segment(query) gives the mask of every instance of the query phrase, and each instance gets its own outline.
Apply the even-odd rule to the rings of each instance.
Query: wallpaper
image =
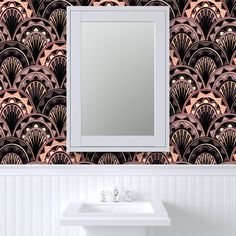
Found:
[[[112,1],[100,0],[0,0],[0,164],[7,164],[153,164],[221,164],[236,163],[236,0],[150,0],[118,0]],[[66,153],[66,9],[68,5],[101,6],[150,6],[169,5],[171,14],[170,19],[170,76],[169,80],[170,88],[170,153]]]

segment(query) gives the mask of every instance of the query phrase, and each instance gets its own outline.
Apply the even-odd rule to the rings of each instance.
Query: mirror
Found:
[[[68,77],[67,102],[68,115],[67,124],[67,142],[68,151],[167,151],[169,147],[169,135],[168,80],[168,53],[169,11],[168,7],[96,7],[68,7],[67,46],[68,59],[67,72]]]
[[[82,113],[82,135],[154,135],[154,24],[149,22],[83,22],[82,25]],[[144,93],[146,96],[139,96]],[[120,36],[125,35],[125,37]]]

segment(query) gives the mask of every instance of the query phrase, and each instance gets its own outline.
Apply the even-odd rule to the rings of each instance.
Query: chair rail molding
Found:
[[[194,165],[189,165],[185,166],[181,165],[140,165],[87,165],[89,166],[81,165],[19,165],[2,165],[0,168],[0,176],[66,176],[103,176],[107,175],[128,176],[135,176],[139,175],[146,176],[236,176],[236,165],[202,165],[198,166]]]

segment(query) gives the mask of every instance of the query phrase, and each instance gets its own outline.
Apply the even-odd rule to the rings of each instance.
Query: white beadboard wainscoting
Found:
[[[60,218],[61,210],[67,201],[77,199],[82,201],[93,200],[99,200],[99,191],[106,190],[112,191],[117,185],[121,195],[124,190],[132,190],[135,194],[134,196],[135,200],[148,200],[155,201],[159,199],[163,201],[172,221],[172,226],[152,229],[149,236],[236,236],[236,166],[155,166],[132,165],[109,166],[49,166],[27,165],[25,166],[4,166],[0,167],[0,236],[83,236],[82,230],[78,227],[60,227]]]

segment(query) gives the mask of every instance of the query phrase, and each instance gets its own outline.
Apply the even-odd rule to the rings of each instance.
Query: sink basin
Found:
[[[136,203],[83,203],[78,210],[79,213],[103,213],[103,215],[106,214],[124,214],[143,213],[154,213],[154,211],[150,202],[138,202],[140,203],[134,202]]]
[[[160,202],[154,204],[150,202],[106,202],[104,203],[86,202],[73,201],[68,203],[61,217],[61,225],[74,226],[92,226],[90,227],[99,226],[99,227],[104,226],[108,227],[115,226],[137,226],[141,227],[152,226],[170,226],[170,220],[163,204]]]

